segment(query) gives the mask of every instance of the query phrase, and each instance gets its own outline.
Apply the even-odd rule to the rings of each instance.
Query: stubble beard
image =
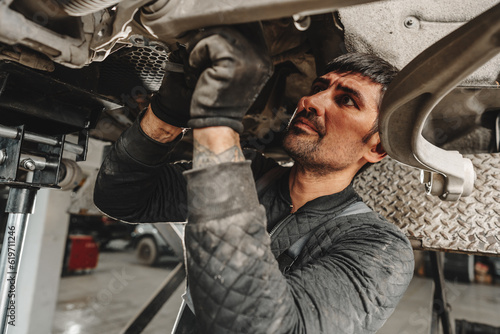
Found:
[[[341,142],[325,151],[322,147],[323,143],[321,138],[314,139],[298,134],[294,130],[290,129],[286,134],[283,140],[283,147],[285,151],[294,161],[298,168],[321,177],[333,173],[339,172],[345,170],[349,165],[349,160],[345,159],[344,155],[350,155],[355,153],[354,151],[339,152],[330,156],[328,151],[339,149],[338,145],[342,145]]]
[[[325,175],[332,172],[340,171],[346,168],[348,165],[345,155],[354,154],[354,152],[345,151],[346,147],[341,146],[345,143],[330,144],[333,147],[322,147],[326,145],[324,141],[326,134],[325,126],[321,123],[313,113],[308,113],[301,111],[296,116],[292,122],[283,139],[283,147],[285,151],[295,162],[299,167],[318,175]],[[317,130],[317,135],[311,134],[294,125],[303,117],[312,124]]]
[[[287,154],[296,162],[303,164],[315,155],[319,149],[321,142],[324,137],[324,127],[319,124],[316,118],[312,113],[308,113],[304,110],[302,110],[297,113],[295,118],[291,122],[290,127],[288,128],[283,140],[283,147]],[[308,133],[295,125],[302,117],[312,123],[316,128],[320,128],[316,137]]]
[[[293,160],[302,164],[314,157],[319,149],[319,146],[321,143],[322,138],[318,136],[316,139],[311,136],[306,136],[304,131],[298,128],[292,127],[285,135],[283,142],[283,147],[285,151]]]
[[[342,167],[327,161],[322,155],[321,149],[323,137],[320,136],[314,137],[300,129],[292,126],[285,135],[283,141],[283,147],[285,151],[295,162],[298,167],[320,176],[343,169]]]

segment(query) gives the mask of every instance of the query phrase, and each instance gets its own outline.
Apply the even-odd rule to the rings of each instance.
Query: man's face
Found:
[[[378,106],[381,95],[382,85],[373,82],[368,78],[356,73],[340,74],[331,72],[315,80],[312,86],[311,94],[302,98],[297,105],[297,112],[284,139],[283,145],[285,150],[294,160],[303,166],[321,173],[342,170],[354,164],[359,164],[364,155],[373,147],[374,141],[379,142],[378,135],[366,140],[378,115]]]

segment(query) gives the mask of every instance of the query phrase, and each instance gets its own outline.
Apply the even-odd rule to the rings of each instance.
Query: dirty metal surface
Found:
[[[373,166],[358,177],[354,182],[354,187],[367,204],[401,229],[413,242],[415,248],[431,250],[462,252],[489,255],[500,255],[500,154],[477,154],[464,156],[472,160],[477,176],[473,193],[468,197],[461,198],[458,202],[443,201],[436,197],[425,193],[424,185],[420,183],[420,170],[403,165],[388,157],[381,162]]]

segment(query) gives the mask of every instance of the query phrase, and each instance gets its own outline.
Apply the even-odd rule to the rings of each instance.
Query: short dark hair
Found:
[[[327,64],[325,68],[324,75],[331,72],[342,73],[358,73],[371,79],[375,83],[381,84],[383,86],[382,91],[386,91],[387,87],[397,74],[399,71],[396,67],[379,57],[371,54],[359,53],[348,53],[337,57]]]

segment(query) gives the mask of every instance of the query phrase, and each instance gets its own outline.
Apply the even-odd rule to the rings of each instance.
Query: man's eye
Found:
[[[311,95],[313,95],[322,91],[323,89],[320,85],[316,85],[312,87],[311,90]]]
[[[346,95],[342,95],[339,99],[338,101],[340,105],[351,106],[356,106],[356,104],[352,98],[350,96]]]

